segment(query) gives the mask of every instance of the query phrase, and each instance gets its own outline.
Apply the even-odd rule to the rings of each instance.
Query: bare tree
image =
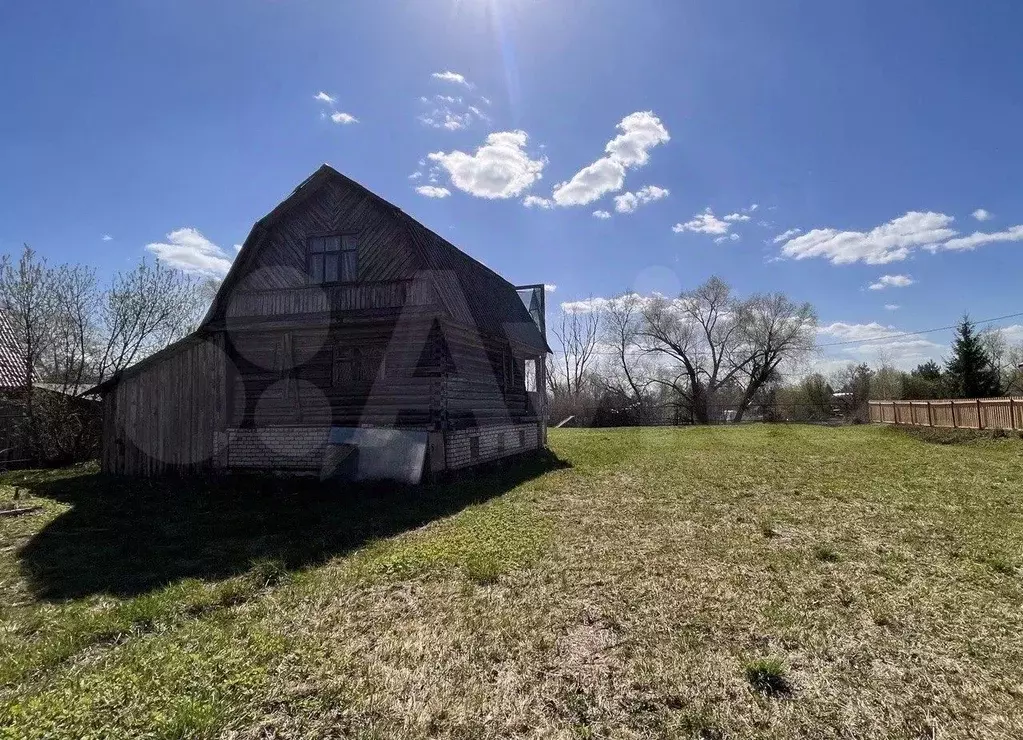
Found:
[[[766,384],[776,379],[781,363],[797,361],[813,350],[817,317],[809,303],[797,304],[780,294],[755,296],[742,301],[734,297],[729,286],[714,276],[695,290],[684,292],[676,299],[656,297],[645,304],[640,335],[650,353],[654,353],[667,360],[655,382],[668,387],[688,409],[695,423],[710,422],[712,402],[720,395],[736,406],[734,419],[739,421],[756,393]]]
[[[204,295],[207,291],[200,282],[183,273],[166,267],[158,261],[151,264],[143,260],[130,272],[117,274],[102,299],[99,351],[94,377],[97,383],[182,337],[194,328],[205,305]]]
[[[578,398],[587,382],[587,371],[593,358],[597,343],[601,321],[600,310],[591,300],[587,302],[591,308],[584,311],[578,310],[566,311],[563,307],[560,323],[552,329],[562,348],[563,374],[560,381],[564,383],[564,393],[573,398]]]
[[[766,383],[779,379],[778,368],[784,363],[794,363],[809,355],[815,348],[817,320],[813,306],[808,303],[797,304],[782,294],[752,296],[737,309],[741,338],[741,351],[735,354],[745,387],[734,420],[740,422],[753,397]]]
[[[53,282],[53,272],[44,259],[26,244],[16,262],[6,255],[0,258],[0,305],[14,334],[20,352],[24,374],[22,385],[24,391],[29,443],[34,449],[37,445],[38,427],[36,415],[35,386],[52,341],[55,310]]]
[[[80,265],[62,265],[53,272],[54,317],[52,329],[52,338],[46,363],[46,381],[56,385],[66,394],[77,395],[85,382],[89,380],[96,349],[97,326],[96,319],[101,299],[94,270]]]
[[[658,383],[669,385],[688,407],[696,423],[708,423],[710,419],[710,402],[720,388],[731,383],[742,367],[735,359],[743,339],[737,319],[738,304],[732,299],[730,287],[718,278],[713,277],[696,289],[685,292],[675,299],[656,297],[647,303],[643,313],[644,321],[641,336],[649,345],[648,351],[660,354],[676,366],[676,371],[669,376],[656,379]]]
[[[608,300],[604,308],[604,322],[602,334],[602,343],[606,348],[608,360],[604,365],[604,371],[599,374],[601,384],[608,390],[633,399],[643,407],[646,403],[646,388],[650,382],[645,378],[644,353],[639,341],[643,324],[643,299],[635,293],[624,293]]]

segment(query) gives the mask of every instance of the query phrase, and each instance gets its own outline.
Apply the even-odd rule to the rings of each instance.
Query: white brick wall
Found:
[[[270,426],[254,428],[236,428],[228,430],[228,465],[232,468],[287,470],[320,470],[329,427],[282,427]]]
[[[227,444],[226,461],[229,468],[242,469],[285,471],[319,470],[322,464],[329,427],[268,426],[253,428],[233,428],[227,430],[226,439]],[[476,428],[450,432],[445,435],[445,461],[447,469],[457,469],[539,448],[538,424],[533,423]],[[474,459],[471,451],[473,438],[478,440],[479,456]]]
[[[518,454],[524,451],[538,449],[538,424],[505,425],[462,430],[448,433],[446,440],[446,463],[448,469],[464,468],[478,463]],[[475,460],[472,456],[472,438],[478,439],[479,455]],[[501,445],[503,435],[503,450]]]

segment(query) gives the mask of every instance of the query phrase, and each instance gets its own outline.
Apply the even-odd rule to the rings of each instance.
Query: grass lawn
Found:
[[[1023,442],[1018,439],[946,440],[940,444],[881,427],[752,426],[734,428],[552,430],[552,457],[443,486],[326,491],[315,485],[244,479],[209,485],[106,480],[88,468],[0,476],[0,505],[11,502],[15,483],[25,488],[18,502],[43,507],[32,514],[0,518],[0,737],[75,737],[388,738],[905,737],[909,738],[1023,737]]]

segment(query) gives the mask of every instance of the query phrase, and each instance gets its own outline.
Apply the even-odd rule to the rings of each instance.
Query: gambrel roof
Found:
[[[495,272],[471,257],[394,205],[329,166],[324,164],[294,190],[290,196],[255,224],[234,262],[201,326],[206,327],[222,316],[226,300],[238,283],[248,264],[255,260],[262,244],[275,225],[292,209],[305,202],[332,181],[355,189],[370,198],[405,229],[416,267],[432,281],[442,307],[452,320],[475,327],[480,331],[500,337],[504,336],[540,354],[551,351],[513,285]]]

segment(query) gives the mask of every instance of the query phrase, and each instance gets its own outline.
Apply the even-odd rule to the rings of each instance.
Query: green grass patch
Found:
[[[550,433],[556,456],[414,490],[390,485],[349,487],[257,479],[158,482],[107,479],[90,467],[0,475],[0,505],[18,500],[41,508],[30,515],[0,519],[0,737],[834,737],[850,731],[869,736],[1010,737],[1023,736],[1018,667],[1022,663],[1023,459],[1019,439],[972,436],[943,443],[894,429],[751,425],[738,428],[559,430]]]

